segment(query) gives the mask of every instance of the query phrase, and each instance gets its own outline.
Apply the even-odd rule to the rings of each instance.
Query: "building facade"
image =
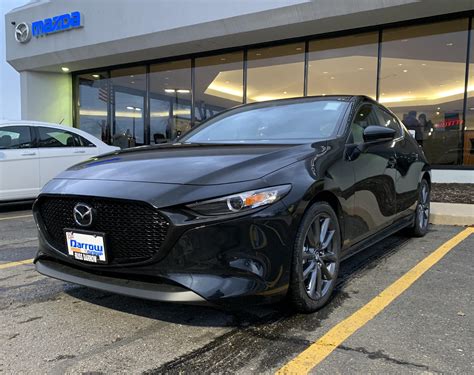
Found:
[[[386,105],[412,130],[438,174],[438,180],[448,182],[474,182],[474,40],[472,35],[474,4],[473,0],[366,0],[199,0],[151,1],[145,0],[79,1],[42,0],[13,10],[6,15],[6,36],[7,60],[21,75],[22,119],[58,122],[80,128],[110,143],[119,144],[125,137],[130,145],[156,144],[171,139],[220,111],[244,103],[297,96],[340,94],[365,94]]]

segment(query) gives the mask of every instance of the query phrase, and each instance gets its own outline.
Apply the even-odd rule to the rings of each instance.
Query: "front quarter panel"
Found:
[[[343,247],[347,246],[355,235],[353,226],[354,196],[354,173],[351,165],[344,158],[344,141],[341,137],[327,142],[319,142],[312,145],[314,152],[311,156],[279,171],[267,177],[268,185],[275,184],[279,181],[290,181],[293,189],[283,201],[292,215],[292,231],[295,235],[305,211],[316,200],[326,200],[330,202],[339,217]]]

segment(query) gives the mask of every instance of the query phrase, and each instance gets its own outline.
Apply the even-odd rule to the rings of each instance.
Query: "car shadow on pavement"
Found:
[[[249,324],[257,324],[266,323],[277,315],[281,315],[281,311],[277,305],[242,306],[226,307],[210,304],[198,305],[171,303],[152,301],[109,293],[84,287],[77,287],[66,290],[65,293],[77,299],[78,301],[90,303],[113,310],[148,318],[177,324],[207,327],[232,327],[245,326]]]
[[[25,211],[30,211],[31,213],[33,203],[32,201],[30,202],[10,203],[0,203],[0,213],[10,213],[14,212],[17,213],[17,211],[21,211],[22,214]]]
[[[298,315],[288,310],[284,303],[270,305],[223,307],[208,305],[189,305],[158,302],[117,295],[112,293],[99,291],[84,287],[76,287],[65,290],[65,293],[78,300],[72,302],[79,304],[84,302],[93,304],[120,312],[177,324],[204,327],[241,327],[256,326],[270,323]],[[320,321],[324,319],[330,311],[342,303],[344,299],[348,297],[343,290],[344,285],[353,278],[375,267],[380,261],[394,253],[410,239],[402,234],[396,234],[342,262],[339,276],[335,291],[327,306],[312,315]]]

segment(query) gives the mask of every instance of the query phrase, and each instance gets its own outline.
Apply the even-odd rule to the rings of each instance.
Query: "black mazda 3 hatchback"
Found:
[[[287,298],[296,311],[313,312],[327,302],[334,288],[341,260],[397,231],[405,229],[416,237],[427,233],[430,205],[430,167],[421,149],[393,113],[365,96],[322,96],[279,100],[245,105],[228,110],[197,126],[173,143],[124,150],[88,160],[65,171],[47,184],[33,206],[39,233],[39,250],[35,259],[36,269],[44,275],[102,290],[159,301],[224,304],[269,302]]]

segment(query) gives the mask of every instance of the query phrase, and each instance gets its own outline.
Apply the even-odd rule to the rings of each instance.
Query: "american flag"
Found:
[[[100,86],[98,92],[98,96],[99,100],[101,100],[105,102],[109,102],[109,94],[107,84]],[[111,95],[110,101],[113,105],[113,99],[114,97],[113,90],[111,87],[110,93]]]

